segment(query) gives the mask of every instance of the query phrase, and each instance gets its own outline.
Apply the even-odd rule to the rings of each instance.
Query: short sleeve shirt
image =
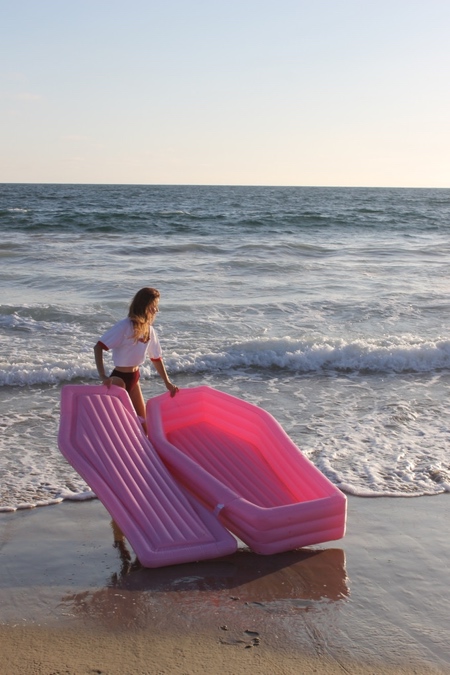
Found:
[[[133,367],[143,364],[147,355],[153,360],[157,360],[162,358],[162,350],[156,333],[152,325],[150,328],[150,338],[147,343],[142,340],[135,341],[133,333],[133,324],[129,318],[125,318],[117,323],[105,332],[99,340],[107,350],[111,349],[114,366],[119,367]]]

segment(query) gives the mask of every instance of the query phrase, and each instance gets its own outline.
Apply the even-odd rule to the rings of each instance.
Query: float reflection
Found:
[[[152,569],[142,567],[138,561],[131,556],[120,530],[113,527],[115,546],[120,556],[121,571],[112,575],[109,585],[103,588],[65,595],[61,600],[66,613],[75,616],[100,620],[111,628],[115,623],[122,628],[147,622],[150,617],[154,619],[163,606],[170,607],[172,612],[188,610],[191,615],[199,615],[208,608],[225,606],[231,603],[259,606],[264,609],[280,612],[308,610],[319,604],[339,602],[347,598],[349,593],[344,551],[340,549],[303,549],[267,556],[258,555],[245,548],[229,556],[212,560]]]

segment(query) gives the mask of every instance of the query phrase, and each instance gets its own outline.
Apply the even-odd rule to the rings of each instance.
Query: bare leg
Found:
[[[124,535],[119,527],[116,522],[112,519],[111,526],[113,531],[114,541],[114,548],[117,548],[119,552],[122,564],[121,575],[127,574],[131,567],[131,555],[127,547]]]
[[[147,434],[147,428],[145,420],[146,414],[145,403],[140,385],[139,381],[129,394],[133,405],[138,416],[143,419],[142,425],[145,433]]]
[[[122,378],[115,376],[109,378],[111,384],[124,388],[126,388],[125,382],[124,382]]]

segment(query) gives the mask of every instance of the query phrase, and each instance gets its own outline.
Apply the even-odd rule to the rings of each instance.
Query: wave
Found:
[[[450,370],[450,340],[423,341],[416,338],[394,337],[377,340],[356,340],[352,341],[323,339],[314,341],[296,340],[287,337],[278,339],[260,339],[234,343],[219,350],[205,349],[185,354],[165,353],[165,363],[172,374],[222,373],[256,369],[269,376],[276,370],[281,370],[294,374],[421,374]],[[67,361],[68,356],[66,352],[46,361],[33,355],[19,363],[2,363],[0,374],[0,386],[51,385],[77,381],[98,380],[91,354],[78,355],[76,361]],[[150,377],[153,372],[152,366],[148,363],[142,367],[142,377]]]
[[[196,354],[178,360],[178,369],[188,372],[227,370],[243,368],[256,368],[264,370],[279,369],[300,373],[328,372],[345,373],[423,373],[446,369],[450,369],[450,340],[420,341],[414,338],[393,338],[378,340],[357,340],[350,342],[343,340],[302,341],[289,338],[252,340],[234,345],[220,353]]]

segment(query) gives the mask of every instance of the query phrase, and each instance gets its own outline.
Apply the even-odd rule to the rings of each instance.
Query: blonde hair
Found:
[[[133,334],[135,342],[139,340],[148,341],[150,337],[150,329],[151,321],[154,315],[153,309],[157,301],[160,297],[160,293],[157,289],[150,287],[144,287],[136,293],[130,304],[128,315],[133,325]]]

